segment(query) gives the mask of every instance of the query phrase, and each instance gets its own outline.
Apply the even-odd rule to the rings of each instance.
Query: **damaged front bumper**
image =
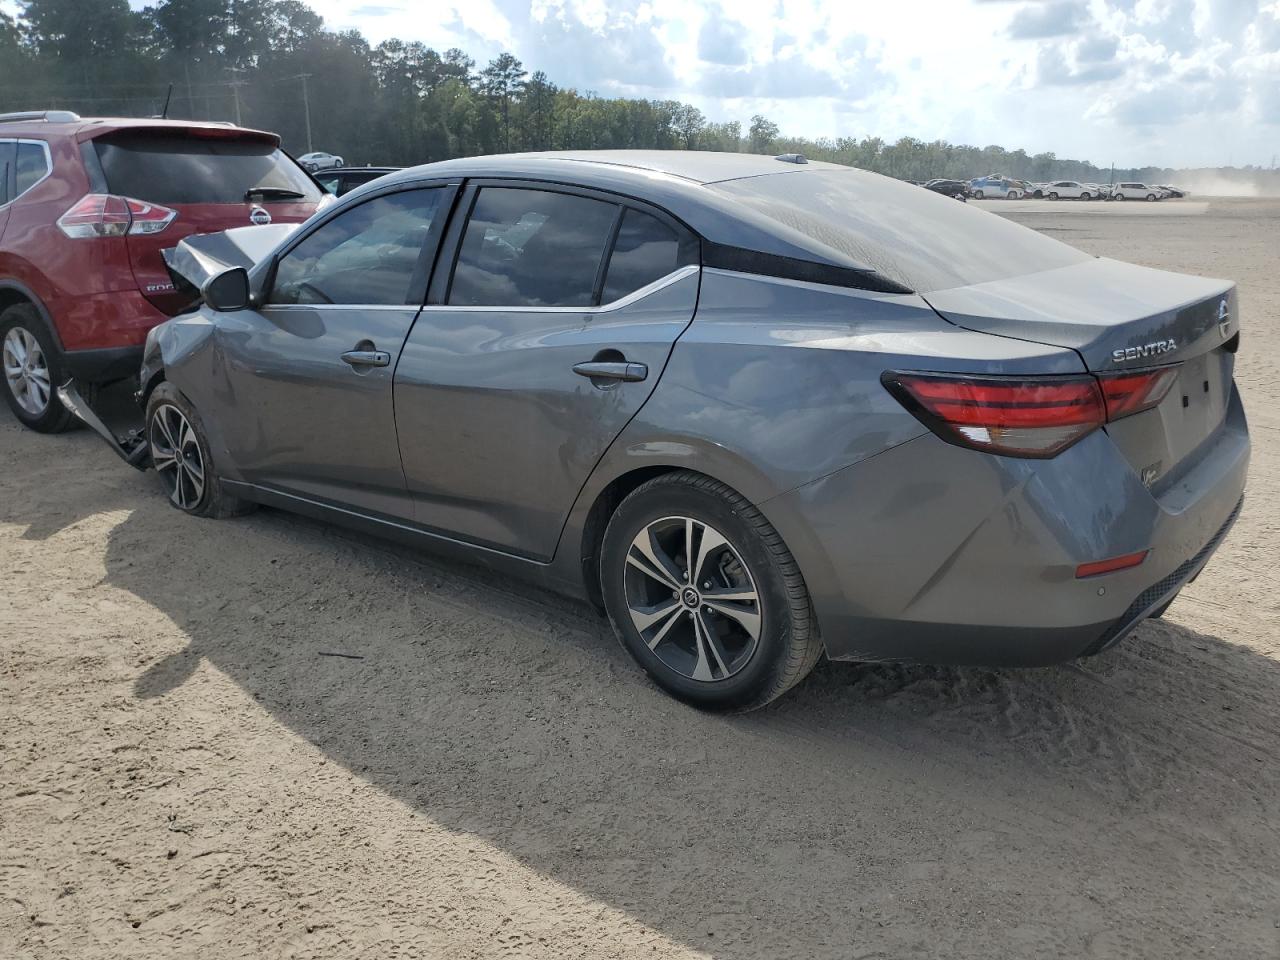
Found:
[[[85,401],[76,387],[73,379],[56,388],[56,393],[63,405],[101,437],[122,460],[143,472],[151,467],[150,448],[143,431],[139,429],[132,430],[122,436],[115,435]]]

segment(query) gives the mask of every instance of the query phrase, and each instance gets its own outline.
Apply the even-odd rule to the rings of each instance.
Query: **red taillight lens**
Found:
[[[1168,366],[1150,370],[1103,375],[1098,377],[1104,396],[1108,421],[1113,421],[1154,407],[1161,402],[1177,377],[1177,367]]]
[[[90,194],[83,197],[56,222],[65,235],[75,238],[114,237],[130,234],[137,235],[155,234],[165,229],[178,214],[175,210],[131,198],[102,194]]]
[[[1011,456],[1044,458],[1054,456],[1101,425],[1152,408],[1161,402],[1178,376],[1176,365],[1146,370],[1097,375],[1025,377],[991,377],[911,372],[886,372],[881,381],[898,400],[943,439],[956,444]]]
[[[1093,376],[989,377],[920,373],[888,372],[881,381],[898,400],[942,438],[959,445],[1011,456],[1042,458],[1054,456],[1104,423],[1106,414],[1102,392]]]

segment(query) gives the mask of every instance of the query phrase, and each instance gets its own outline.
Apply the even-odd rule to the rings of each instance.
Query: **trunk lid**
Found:
[[[309,175],[279,148],[277,137],[239,128],[210,125],[148,127],[144,125],[104,131],[84,145],[95,190],[162,206],[177,213],[167,227],[153,234],[129,232],[126,240],[133,276],[141,293],[160,310],[172,316],[191,304],[190,291],[176,288],[161,253],[189,236],[266,223],[301,223],[316,211],[325,194]]]
[[[1076,350],[1089,370],[1100,375],[1175,364],[1179,375],[1163,401],[1155,408],[1108,424],[1106,430],[1147,485],[1155,490],[1172,481],[1223,422],[1229,402],[1239,327],[1236,287],[1230,282],[1161,271],[1104,259],[1095,259],[1061,268],[924,294],[924,298],[944,319],[970,330]]]

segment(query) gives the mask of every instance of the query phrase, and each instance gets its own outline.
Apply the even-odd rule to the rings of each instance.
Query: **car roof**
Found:
[[[917,188],[867,171],[843,165],[813,161],[798,163],[763,155],[685,151],[618,151],[575,151],[497,155],[449,160],[406,169],[378,179],[379,189],[435,178],[527,180],[604,192],[653,204],[685,223],[705,240],[727,247],[818,264],[871,272],[872,268],[851,258],[755,209],[729,193],[713,188],[722,183],[769,177],[809,177],[826,174],[858,179],[863,190],[913,189]],[[346,195],[358,199],[363,190]]]
[[[280,141],[277,134],[231,124],[211,121],[175,120],[152,118],[73,117],[65,120],[55,113],[49,120],[40,119],[0,122],[0,136],[34,136],[44,140],[53,137],[72,137],[79,141],[89,140],[107,134],[123,130],[188,131],[207,131],[214,135],[244,134],[270,141],[278,145]]]
[[[676,150],[596,150],[505,154],[441,161],[415,170],[431,169],[446,175],[485,176],[500,168],[504,176],[537,175],[559,172],[575,172],[575,178],[591,179],[601,172],[598,168],[608,168],[610,173],[633,177],[638,181],[658,175],[676,178],[697,184],[707,184],[748,177],[820,169],[848,169],[840,165],[816,161],[796,163],[765,155],[720,152]]]

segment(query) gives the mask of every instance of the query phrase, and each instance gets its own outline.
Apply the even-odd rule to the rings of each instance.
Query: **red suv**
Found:
[[[300,222],[316,211],[326,194],[280,146],[277,135],[216,123],[128,119],[86,119],[65,111],[0,115],[0,354],[5,398],[21,422],[34,429],[50,433],[66,429],[73,421],[53,390],[71,376],[89,386],[136,375],[147,330],[188,306],[190,297],[176,289],[160,253],[188,235],[269,222]]]

